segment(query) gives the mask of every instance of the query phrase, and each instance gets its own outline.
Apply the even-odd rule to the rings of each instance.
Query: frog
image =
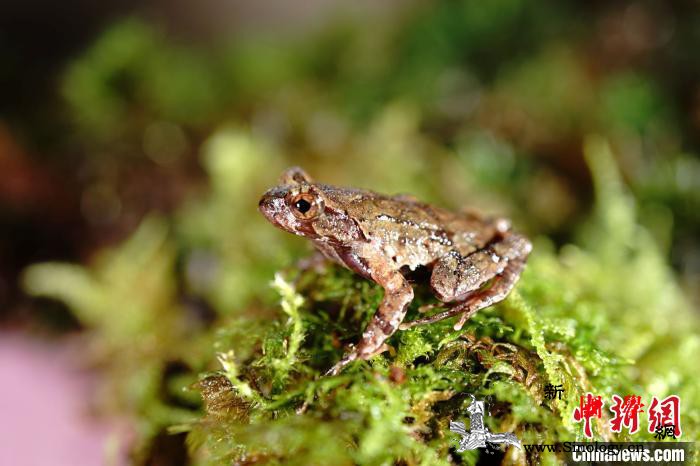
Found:
[[[509,220],[502,217],[489,217],[472,210],[457,212],[423,202],[408,194],[386,195],[369,190],[334,186],[316,182],[301,167],[292,167],[283,172],[278,184],[265,192],[259,202],[258,210],[275,227],[309,240],[326,260],[337,263],[382,287],[384,293],[378,308],[362,333],[361,337],[326,374],[337,375],[350,363],[356,360],[367,360],[389,349],[385,341],[398,331],[459,316],[453,328],[458,332],[476,312],[504,300],[518,281],[532,248],[532,243],[523,235],[514,231]],[[427,307],[442,307],[443,311],[404,322],[410,302],[415,298],[409,275],[421,267],[429,272],[430,289],[440,304]]]

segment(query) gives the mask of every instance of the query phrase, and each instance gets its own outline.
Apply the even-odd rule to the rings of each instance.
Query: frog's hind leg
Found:
[[[441,260],[435,267],[431,281],[435,293],[444,302],[457,302],[451,308],[437,314],[401,324],[401,329],[406,329],[417,325],[431,323],[462,314],[460,319],[454,327],[457,330],[461,329],[465,322],[479,310],[501,301],[506,297],[517,281],[524,267],[527,256],[531,249],[531,245],[524,237],[514,234],[508,234],[503,238],[489,246],[466,257],[452,253]],[[488,288],[480,289],[484,284],[491,280],[491,284]]]
[[[525,259],[516,259],[509,262],[502,272],[494,278],[493,284],[488,288],[482,291],[477,292],[469,296],[464,300],[456,304],[447,310],[434,315],[401,324],[400,329],[406,329],[418,325],[432,323],[452,317],[461,314],[460,320],[454,326],[455,330],[460,330],[469,318],[473,316],[475,313],[484,308],[501,301],[506,297],[517,281],[525,263]]]
[[[406,329],[418,325],[432,323],[461,314],[460,320],[454,326],[455,330],[460,330],[469,318],[473,316],[475,313],[484,308],[501,301],[506,297],[517,281],[526,261],[521,259],[517,259],[509,263],[500,275],[495,277],[493,285],[485,290],[475,293],[467,298],[463,301],[456,304],[449,309],[434,315],[401,324],[400,329]]]

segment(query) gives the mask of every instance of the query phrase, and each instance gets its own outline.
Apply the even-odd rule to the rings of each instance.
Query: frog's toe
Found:
[[[347,365],[358,358],[358,352],[354,351],[349,353],[345,356],[337,363],[330,369],[324,374],[327,376],[331,376],[338,375],[343,369]]]

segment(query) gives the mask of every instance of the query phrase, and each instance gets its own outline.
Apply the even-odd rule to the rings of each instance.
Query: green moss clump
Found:
[[[258,257],[259,236],[280,235],[262,221],[239,233],[233,246],[218,229],[194,228],[196,220],[221,212],[219,225],[234,224],[242,218],[226,211],[225,199],[252,200],[254,175],[244,181],[236,171],[231,183],[214,183],[213,193],[198,206],[185,207],[180,221],[169,227],[162,219],[148,219],[127,243],[99,258],[90,269],[64,264],[40,264],[27,269],[24,283],[29,293],[63,299],[91,332],[93,344],[110,380],[111,406],[134,414],[138,420],[140,445],[134,458],[146,462],[149,444],[162,429],[186,434],[191,455],[196,464],[456,464],[476,464],[483,452],[457,453],[452,447],[458,439],[448,431],[449,421],[464,417],[469,394],[492,401],[487,424],[494,431],[514,431],[524,444],[582,440],[582,429],[571,417],[580,395],[588,391],[610,400],[612,394],[663,397],[673,393],[681,396],[684,440],[698,431],[700,399],[691,356],[700,349],[697,317],[692,313],[649,233],[636,222],[635,207],[621,182],[606,142],[591,137],[584,146],[596,188],[596,207],[578,242],[556,249],[545,237],[535,238],[535,250],[516,288],[504,302],[480,312],[457,333],[449,320],[399,332],[388,341],[393,350],[366,361],[353,362],[340,376],[328,377],[321,375],[342,356],[345,344],[356,341],[382,297],[381,288],[335,265],[319,271],[277,273],[271,285],[232,290],[254,279],[240,276],[251,266],[254,277],[273,277],[271,262],[256,268],[253,264],[287,247],[282,243]],[[215,162],[223,152],[254,168],[265,150],[238,133],[226,132],[214,145],[211,168],[223,181],[229,164]],[[214,305],[214,321],[205,324],[180,297],[189,286]],[[510,447],[501,459],[507,463],[558,462],[553,453],[541,453],[537,458]],[[594,424],[595,440],[631,440],[628,435],[613,435],[606,426],[610,416],[606,404],[602,421]],[[425,286],[418,285],[408,318],[415,318],[421,305],[435,301]],[[187,280],[188,267],[208,265],[214,268],[211,281]],[[544,399],[545,384],[563,385],[563,400]],[[644,428],[633,440],[650,439]],[[188,249],[175,250],[176,238]],[[203,407],[198,407],[196,393],[202,395]],[[239,250],[249,244],[252,255]],[[185,270],[174,265],[185,260]]]

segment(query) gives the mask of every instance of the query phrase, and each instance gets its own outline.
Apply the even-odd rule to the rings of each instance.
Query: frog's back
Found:
[[[384,246],[388,255],[397,257],[397,261],[412,268],[431,263],[449,251],[457,250],[464,256],[483,247],[498,234],[495,222],[484,219],[474,214],[453,212],[421,202],[405,195],[389,196],[370,191],[348,188],[339,188],[331,186],[321,186],[324,193],[335,207],[344,209],[359,225],[368,238]]]

